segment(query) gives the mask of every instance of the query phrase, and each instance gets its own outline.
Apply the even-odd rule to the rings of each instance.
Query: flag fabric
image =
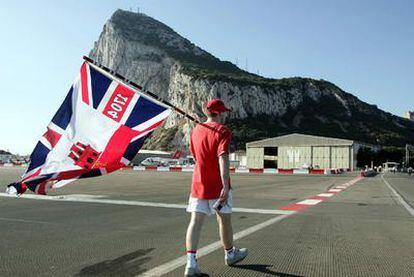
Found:
[[[91,63],[83,62],[80,71],[65,99],[32,152],[29,165],[20,182],[12,184],[19,194],[23,192],[28,188],[39,194],[45,194],[53,187],[60,187],[76,179],[99,176],[112,172],[128,165],[142,146],[146,138],[158,127],[164,122],[171,112],[169,107],[118,80],[114,77]]]

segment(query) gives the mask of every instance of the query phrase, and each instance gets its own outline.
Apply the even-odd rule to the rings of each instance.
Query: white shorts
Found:
[[[198,212],[203,213],[208,215],[215,214],[216,210],[212,207],[216,202],[219,199],[210,199],[210,200],[194,198],[190,196],[188,205],[186,211],[191,213],[192,212]],[[225,205],[220,209],[219,213],[232,213],[233,199],[233,195],[232,190],[230,190],[226,205]]]

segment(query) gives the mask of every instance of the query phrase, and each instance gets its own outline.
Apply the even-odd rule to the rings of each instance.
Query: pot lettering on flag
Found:
[[[146,138],[158,127],[164,122],[172,111],[168,106],[123,83],[108,73],[88,62],[84,62],[81,67],[80,73],[74,82],[61,106],[54,116],[46,131],[36,145],[31,155],[31,161],[20,182],[9,185],[9,191],[23,193],[27,188],[39,194],[46,194],[51,187],[60,187],[76,179],[99,176],[115,171],[129,164],[142,146]]]

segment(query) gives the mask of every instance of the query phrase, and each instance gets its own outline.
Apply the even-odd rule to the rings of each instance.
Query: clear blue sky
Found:
[[[2,86],[0,90],[0,149],[9,150],[14,153],[29,154],[64,98],[79,69],[82,55],[88,54],[94,43],[98,38],[104,24],[116,9],[137,9],[167,24],[180,34],[221,59],[234,62],[238,59],[240,67],[244,68],[247,58],[249,71],[269,77],[282,77],[301,76],[328,80],[365,101],[393,114],[401,115],[403,111],[414,109],[413,83],[414,69],[414,1],[354,0],[301,0],[249,0],[211,0],[207,1],[187,0],[110,1],[99,0],[19,1],[2,1],[0,12],[0,32],[2,39],[0,46],[0,75]]]

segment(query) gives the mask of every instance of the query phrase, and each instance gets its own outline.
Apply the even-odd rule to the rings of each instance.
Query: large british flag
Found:
[[[76,179],[103,175],[119,169],[129,164],[142,146],[145,140],[156,128],[160,126],[169,115],[171,111],[168,106],[145,95],[140,91],[125,84],[91,63],[84,62],[78,75],[64,101],[31,154],[31,161],[21,181],[10,185],[19,193],[24,192],[27,188],[39,194],[46,194],[51,187],[60,187]]]

